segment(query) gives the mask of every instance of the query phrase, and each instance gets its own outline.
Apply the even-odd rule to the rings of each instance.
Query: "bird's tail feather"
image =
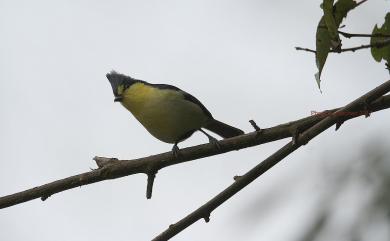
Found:
[[[224,138],[228,138],[240,135],[245,133],[243,131],[237,128],[233,127],[229,125],[214,119],[211,120],[203,127],[219,135]]]

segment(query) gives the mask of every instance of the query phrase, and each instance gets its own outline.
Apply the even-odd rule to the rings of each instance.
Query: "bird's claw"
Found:
[[[221,144],[220,146],[219,141],[215,138],[211,136],[209,136],[209,143],[210,143],[216,146],[216,147],[219,151],[221,148]]]
[[[216,146],[216,147],[219,151],[221,148],[221,147],[217,139],[210,135],[208,133],[201,129],[199,129],[199,131],[206,135],[209,141],[209,143],[210,143]]]
[[[174,157],[174,158],[178,158],[179,156],[179,149],[177,145],[178,144],[175,144],[172,149],[172,153]]]

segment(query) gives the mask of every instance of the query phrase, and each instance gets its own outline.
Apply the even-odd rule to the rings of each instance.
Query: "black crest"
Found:
[[[117,96],[118,96],[117,89],[118,91],[118,86],[123,85],[124,89],[125,89],[129,87],[133,84],[139,82],[143,82],[143,81],[132,78],[132,77],[121,74],[113,70],[113,71],[110,72],[106,74],[106,76],[110,83],[112,87],[114,95]]]

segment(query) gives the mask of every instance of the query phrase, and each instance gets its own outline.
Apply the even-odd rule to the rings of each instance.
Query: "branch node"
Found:
[[[293,146],[302,145],[306,145],[309,141],[309,139],[305,138],[303,140],[301,133],[300,127],[298,126],[293,126],[290,130],[290,132],[292,136],[292,144]]]
[[[292,138],[292,144],[294,145],[298,144],[298,138],[300,134],[299,128],[297,126],[293,126],[291,130],[290,130]]]
[[[152,195],[154,180],[156,176],[157,172],[158,171],[152,171],[148,173],[147,174],[148,178],[147,179],[147,184],[146,197],[147,199],[151,199]]]
[[[44,201],[48,199],[51,195],[42,195],[41,198],[42,201]]]
[[[372,107],[369,101],[366,99],[364,102],[364,112],[365,118],[368,118],[370,116]]]
[[[207,215],[202,218],[206,221],[204,222],[208,223],[210,220],[210,213],[207,214]]]
[[[256,132],[255,138],[256,136],[256,138],[260,136],[262,134],[263,130],[263,129],[260,128],[254,120],[249,120],[249,122],[255,130]]]
[[[255,130],[257,132],[261,132],[262,130],[257,124],[254,120],[249,120],[250,123]]]
[[[335,131],[337,131],[341,126],[344,122],[345,121],[338,121],[336,124]]]
[[[121,162],[116,158],[111,158],[101,157],[95,156],[93,159],[96,163],[98,167],[98,169],[105,168],[103,167],[109,166],[114,164],[118,164],[116,163]]]
[[[242,177],[242,176],[237,175],[233,177],[234,181],[236,181]]]

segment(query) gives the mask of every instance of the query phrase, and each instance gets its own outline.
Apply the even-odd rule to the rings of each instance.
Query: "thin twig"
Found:
[[[386,40],[374,43],[375,44],[370,44],[358,46],[356,47],[346,48],[339,50],[330,50],[329,52],[337,53],[346,52],[350,52],[348,51],[354,52],[361,49],[372,48],[372,47],[377,48],[382,48],[386,46],[390,45],[390,39],[386,39]],[[299,47],[295,47],[296,50],[306,51],[309,52],[316,53],[316,51],[311,49]]]
[[[295,47],[296,50],[301,51],[305,51],[309,52],[316,53],[316,51],[308,48],[299,47]]]
[[[349,52],[347,51],[355,52],[357,50],[369,48],[375,47],[373,48],[382,48],[388,45],[390,45],[390,39],[386,39],[386,40],[379,42],[374,43],[376,44],[371,44],[363,45],[356,47],[342,49],[341,52]],[[332,51],[330,52],[335,52],[333,51]]]
[[[358,3],[357,4],[355,7],[355,8],[367,1],[369,0],[363,0]]]
[[[357,34],[349,33],[341,31],[338,31],[338,33],[347,38],[358,37],[366,37],[383,38],[390,37],[390,35],[388,34],[376,33],[378,34]]]
[[[58,180],[50,183],[6,196],[0,197],[0,209],[8,207],[39,198],[47,198],[54,194],[85,185],[106,180],[113,179],[135,174],[142,173],[149,175],[158,171],[163,168],[173,165],[202,158],[258,145],[290,137],[295,133],[291,130],[299,129],[300,131],[304,131],[318,122],[327,117],[328,114],[338,110],[337,108],[326,112],[327,114],[315,112],[316,114],[294,121],[283,124],[270,128],[261,129],[261,132],[256,131],[243,135],[232,138],[219,141],[219,147],[213,144],[205,144],[181,149],[179,157],[176,158],[169,152],[142,158],[130,160],[119,160],[115,158],[95,157],[94,159],[100,167],[94,170]],[[390,108],[390,95],[381,98],[370,105],[372,111],[378,111],[384,109]],[[349,114],[345,115],[345,119],[355,118],[359,115],[363,115],[364,113],[357,112],[353,115]],[[364,105],[360,110],[364,110]]]
[[[276,152],[264,160],[244,175],[239,178],[232,184],[220,193],[199,208],[176,223],[169,226],[170,227],[152,240],[154,241],[164,241],[168,240],[188,227],[197,221],[209,215],[218,207],[252,182],[291,153],[339,121],[343,116],[339,113],[344,113],[358,110],[365,103],[369,103],[390,91],[390,80],[386,82],[350,103],[319,122],[301,134],[295,144],[291,141]]]
[[[250,123],[255,130],[255,131],[259,132],[263,131],[261,129],[254,120],[249,120]]]

